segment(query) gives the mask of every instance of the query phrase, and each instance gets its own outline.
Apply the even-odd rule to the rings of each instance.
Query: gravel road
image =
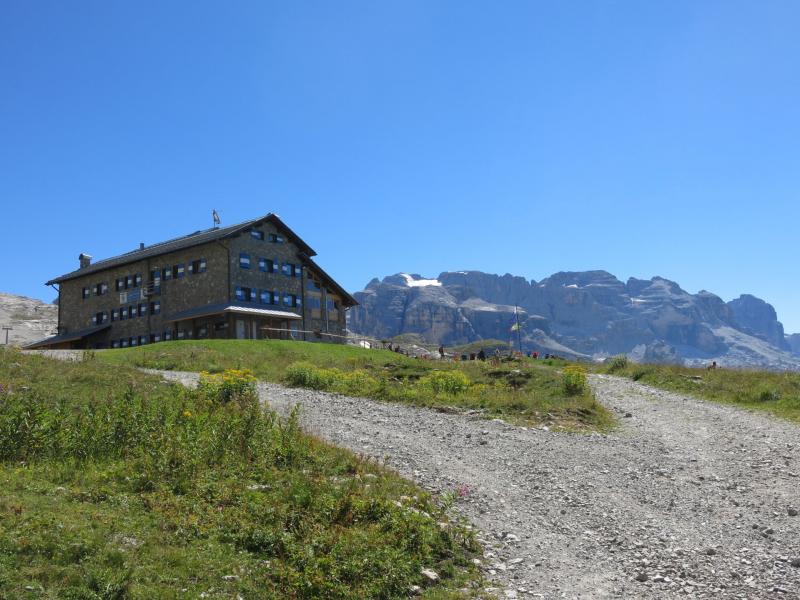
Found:
[[[768,417],[659,390],[611,376],[593,375],[590,380],[598,399],[620,416],[621,427],[611,435],[579,435],[512,426],[504,422],[260,383],[260,396],[282,414],[301,403],[303,428],[313,434],[364,455],[388,459],[389,466],[433,492],[468,491],[457,503],[459,510],[480,529],[487,550],[482,564],[503,597],[583,598],[630,597],[665,598],[800,598],[800,428]],[[164,372],[165,377],[192,384],[197,375]]]

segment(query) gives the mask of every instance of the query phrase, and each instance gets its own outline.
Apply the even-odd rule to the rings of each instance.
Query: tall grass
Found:
[[[711,370],[669,365],[637,364],[633,363],[615,367],[612,362],[611,367],[606,367],[606,371],[644,383],[679,393],[689,394],[709,400],[731,404],[745,408],[767,412],[785,419],[800,422],[800,373],[792,372],[779,372],[720,368]]]
[[[300,432],[296,413],[285,422],[257,401],[253,377],[242,371],[207,376],[197,391],[166,385],[126,367],[110,367],[97,361],[69,364],[0,351],[0,480],[5,486],[0,505],[0,597],[26,597],[34,590],[43,597],[92,598],[232,597],[287,598],[386,598],[406,596],[410,585],[423,584],[421,568],[434,568],[442,577],[442,584],[427,592],[445,597],[459,596],[454,590],[476,577],[467,559],[477,548],[472,532],[451,521],[436,500],[384,469],[320,442]]]
[[[368,350],[340,345],[270,340],[251,341],[239,340],[210,340],[204,341],[162,343],[149,346],[98,353],[98,359],[115,364],[132,364],[153,368],[168,368],[192,371],[248,368],[260,379],[295,386],[391,401],[438,407],[456,407],[480,411],[491,417],[499,417],[527,424],[545,423],[577,430],[603,430],[613,426],[613,418],[593,397],[586,385],[567,391],[556,368],[565,366],[564,361],[535,361],[523,358],[493,366],[482,361],[452,362],[430,361],[411,358],[388,351]]]

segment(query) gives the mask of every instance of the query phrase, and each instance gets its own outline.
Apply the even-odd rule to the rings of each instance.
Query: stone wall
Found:
[[[200,306],[228,301],[228,250],[223,242],[211,242],[206,244],[143,260],[69,280],[60,284],[60,333],[68,333],[82,330],[95,326],[91,318],[99,312],[107,313],[107,322],[111,325],[110,329],[92,337],[92,345],[110,346],[112,340],[156,334],[172,329],[175,325],[164,322],[172,314]],[[184,268],[182,277],[161,280],[160,292],[149,297],[120,302],[120,294],[124,292],[134,292],[128,295],[135,297],[149,281],[151,271],[182,264]],[[145,315],[111,322],[111,310],[137,305],[146,303],[148,307]],[[115,279],[137,274],[141,276],[141,285],[121,292],[116,290]],[[189,273],[189,266],[193,260],[206,259],[206,271],[201,273]],[[149,304],[154,301],[160,302],[160,314],[153,314]],[[105,284],[107,288],[106,294],[96,295],[94,289],[99,284]],[[85,286],[91,290],[89,296],[83,300],[82,291]]]

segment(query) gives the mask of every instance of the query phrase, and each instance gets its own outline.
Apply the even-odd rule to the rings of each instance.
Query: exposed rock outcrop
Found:
[[[38,300],[6,293],[0,293],[0,326],[4,327],[8,326],[12,328],[8,333],[9,345],[23,346],[54,334],[57,325],[58,309],[56,305],[48,304]],[[0,329],[0,344],[4,344],[6,332]]]
[[[561,272],[537,282],[508,274],[501,276],[472,271],[444,272],[435,279],[401,273],[370,282],[364,291],[354,294],[360,305],[349,312],[349,329],[357,333],[385,339],[406,333],[420,334],[428,343],[460,344],[486,339],[519,339],[523,348],[582,357],[601,357],[621,353],[646,361],[704,363],[715,359],[721,364],[799,368],[800,362],[794,357],[772,306],[750,295],[728,303],[710,292],[688,293],[676,283],[660,276],[647,280],[631,278],[624,283],[606,271]]]
[[[783,326],[778,320],[775,309],[769,304],[763,300],[748,294],[743,294],[737,299],[727,302],[738,325],[740,330],[760,338],[781,349],[790,350],[790,346],[785,337]]]

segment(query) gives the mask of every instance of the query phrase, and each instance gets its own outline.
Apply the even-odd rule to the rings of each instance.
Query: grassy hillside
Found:
[[[425,585],[420,569],[433,568],[443,580],[423,593],[426,598],[461,598],[457,589],[479,581],[468,559],[476,547],[470,531],[452,522],[431,497],[396,475],[300,433],[295,418],[285,423],[260,406],[245,375],[195,391],[167,385],[128,366],[104,364],[96,360],[68,364],[3,349],[0,358],[0,598],[198,598],[390,598],[407,598],[409,585]]]
[[[260,378],[269,381],[417,405],[478,410],[491,417],[500,417],[527,423],[545,423],[572,429],[594,430],[609,428],[613,422],[611,415],[595,400],[587,386],[567,390],[561,373],[526,358],[496,366],[478,361],[461,363],[420,360],[383,350],[368,350],[349,346],[274,340],[249,341],[241,340],[211,340],[187,342],[169,342],[141,347],[98,352],[98,359],[112,363],[162,369],[217,372],[227,368],[248,368]]]
[[[750,409],[763,411],[800,423],[800,373],[728,369],[707,370],[669,365],[644,365],[632,363],[620,363],[616,366],[611,365],[604,367],[604,371],[630,378],[645,384],[680,393],[693,395],[709,400],[731,404]]]

